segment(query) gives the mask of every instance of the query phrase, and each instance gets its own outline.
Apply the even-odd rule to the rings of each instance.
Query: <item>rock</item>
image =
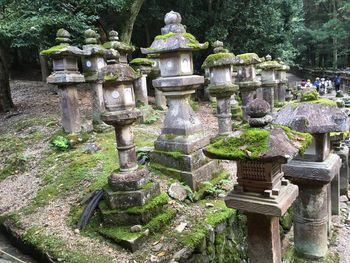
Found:
[[[191,255],[193,253],[193,249],[185,247],[185,248],[182,249],[177,252],[173,255],[173,260],[178,261],[185,259],[188,259]]]
[[[214,207],[214,204],[210,203],[206,203],[205,206],[206,208],[210,208]]]
[[[88,153],[91,154],[95,153],[100,150],[100,147],[94,143],[85,143],[82,148],[82,152],[84,153]]]
[[[162,243],[159,243],[155,245],[150,249],[154,252],[158,252],[162,249],[163,245]]]
[[[222,193],[221,193],[217,196],[220,198],[225,198],[226,196],[226,194]]]
[[[144,232],[145,237],[146,236],[149,236],[149,232],[150,233],[149,229],[146,229]]]
[[[76,234],[80,234],[80,230],[78,229],[74,229],[74,233]]]
[[[168,190],[168,192],[169,196],[180,201],[184,201],[185,200],[187,196],[187,192],[184,186],[179,183],[175,183],[171,184]]]
[[[159,258],[157,256],[153,255],[151,255],[150,258],[150,262],[153,263],[159,262]]]
[[[186,227],[188,223],[187,222],[183,222],[179,224],[175,229],[176,232],[180,233],[184,232],[183,231]]]
[[[131,227],[130,230],[130,231],[134,233],[139,232],[143,231],[142,230],[142,226],[140,225],[135,225]]]
[[[347,219],[345,221],[346,224],[350,224],[350,214],[349,212]]]

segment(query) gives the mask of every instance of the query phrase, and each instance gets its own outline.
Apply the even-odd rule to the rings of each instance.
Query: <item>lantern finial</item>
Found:
[[[70,37],[71,37],[70,33],[66,30],[62,28],[58,30],[56,34],[56,38],[55,41],[60,44],[69,44],[71,41]]]
[[[272,117],[268,114],[270,110],[270,106],[269,103],[264,100],[257,98],[247,104],[246,111],[247,115],[250,117],[248,121],[250,126],[253,127],[263,127],[272,122]]]

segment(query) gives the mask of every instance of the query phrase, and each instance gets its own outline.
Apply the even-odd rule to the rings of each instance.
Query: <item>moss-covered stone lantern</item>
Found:
[[[64,131],[68,133],[77,133],[81,131],[81,120],[80,116],[78,95],[76,85],[79,83],[85,82],[84,76],[79,72],[78,65],[78,60],[84,53],[81,49],[70,45],[70,33],[64,29],[58,29],[56,36],[57,45],[41,52],[41,54],[49,56],[53,62],[53,72],[47,79],[47,83],[57,85],[59,89],[60,103],[62,118],[61,120]]]
[[[147,169],[138,169],[137,163],[132,125],[140,115],[140,111],[136,109],[133,88],[134,80],[138,77],[134,70],[127,64],[123,63],[118,63],[119,53],[113,49],[108,49],[106,53],[107,66],[102,69],[103,81],[103,94],[105,105],[105,110],[101,116],[103,121],[115,128],[117,147],[119,158],[119,169],[111,173],[108,179],[108,186],[104,188],[105,203],[99,206],[103,215],[104,225],[116,227],[147,223],[155,214],[159,213],[164,202],[159,204],[157,208],[152,210],[141,208],[147,203],[160,194],[160,189],[159,184],[151,180]],[[133,251],[137,249],[145,234],[141,229],[139,234],[119,235],[113,237],[120,245]],[[141,212],[135,214],[127,212],[131,208]]]
[[[255,65],[261,62],[261,60],[256,53],[246,53],[244,54],[237,55],[238,59],[235,65],[237,69],[236,84],[239,85],[239,89],[241,96],[242,101],[243,119],[247,121],[247,117],[245,109],[247,104],[252,100],[256,98],[256,90],[261,86],[261,82],[257,80],[256,75],[256,70]]]
[[[259,64],[258,64],[257,68],[261,69],[261,80],[262,86],[261,84],[262,92],[262,99],[263,99],[268,102],[271,106],[271,112],[273,111],[274,103],[274,93],[276,92],[278,83],[279,83],[277,79],[275,78],[276,74],[275,75],[276,69],[277,69],[281,66],[280,65],[277,61],[273,61],[271,56],[267,55],[265,61]]]
[[[329,106],[330,103],[326,99],[312,100],[307,103],[302,103],[283,107],[278,113],[274,122],[281,125],[285,125],[296,131],[312,133],[313,138],[313,142],[306,150],[304,156],[298,156],[282,168],[286,177],[299,186],[299,195],[294,206],[294,242],[297,253],[307,258],[319,258],[325,256],[327,252],[327,239],[331,221],[331,211],[339,207],[339,170],[341,165],[341,161],[338,155],[331,153],[330,140],[329,132],[341,132],[348,129],[348,122],[346,114],[335,106]],[[332,190],[330,185],[333,180],[337,182]]]
[[[286,212],[298,195],[298,187],[289,183],[283,176],[282,165],[302,151],[311,143],[312,137],[308,134],[295,132],[284,126],[269,125],[273,118],[269,114],[269,104],[264,100],[257,98],[247,104],[246,110],[249,117],[249,127],[239,129],[224,137],[221,136],[206,148],[205,153],[210,158],[224,159],[237,161],[237,184],[225,199],[226,205],[231,208],[242,210],[247,213],[248,237],[248,253],[251,263],[281,263],[281,250],[279,230],[279,218]]]
[[[155,53],[160,53],[160,67],[161,77],[153,80],[153,86],[160,89],[167,98],[168,108],[161,134],[157,139],[155,143],[155,150],[151,156],[151,165],[172,176],[180,178],[184,181],[193,189],[197,190],[202,182],[210,180],[213,173],[218,170],[218,165],[217,161],[211,161],[206,158],[201,149],[209,143],[209,138],[204,134],[203,126],[189,104],[189,98],[204,81],[204,76],[193,75],[193,67],[192,52],[207,48],[208,43],[200,44],[193,35],[186,32],[184,25],[181,24],[181,17],[179,13],[171,11],[165,15],[165,26],[161,29],[162,35],[156,36],[150,48],[141,48],[142,53],[146,54]]]
[[[98,38],[97,33],[93,30],[89,29],[84,32],[85,40],[85,45],[83,45],[83,50],[85,54],[82,61],[83,71],[86,82],[90,83],[92,94],[92,113],[94,129],[99,131],[103,127],[103,123],[101,119],[101,113],[104,109],[104,103],[102,89],[102,80],[99,76],[101,70],[106,64],[104,58],[105,49],[100,45],[98,43]]]
[[[278,84],[277,91],[275,97],[275,101],[278,103],[284,103],[286,100],[286,91],[288,87],[287,71],[288,72],[290,68],[290,67],[281,61],[279,60],[277,60],[280,65],[280,67],[276,68],[276,79],[278,80]]]
[[[234,93],[238,91],[238,86],[232,83],[232,71],[231,66],[235,63],[236,59],[233,53],[229,53],[226,49],[223,48],[223,43],[220,41],[215,41],[213,44],[214,50],[214,54],[209,55],[203,63],[202,68],[209,68],[210,72],[210,83],[208,88],[210,96],[216,97],[217,103],[217,113],[219,128],[219,134],[225,134],[230,133],[232,129],[231,98]]]
[[[132,53],[135,49],[134,47],[126,43],[122,42],[119,41],[118,32],[113,30],[109,32],[109,42],[104,43],[103,46],[106,49],[110,49],[112,48],[118,51],[120,55],[119,62],[122,64],[126,64],[128,63],[128,59],[127,58],[128,54]]]

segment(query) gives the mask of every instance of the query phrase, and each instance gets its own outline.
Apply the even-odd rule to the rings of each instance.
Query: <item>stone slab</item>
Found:
[[[50,84],[55,84],[59,86],[59,87],[62,86],[72,84],[82,83],[85,82],[85,79],[83,75],[78,72],[69,72],[71,73],[63,72],[55,72],[53,73],[47,77],[47,83]]]
[[[212,180],[211,179],[213,174],[221,170],[221,168],[217,160],[211,160],[209,162],[197,169],[189,172],[190,171],[184,171],[165,166],[158,164],[150,164],[153,168],[158,170],[164,174],[170,177],[175,178],[186,183],[193,190],[198,190],[203,182]]]
[[[266,215],[270,216],[279,217],[283,215],[288,209],[292,204],[298,195],[298,186],[288,183],[286,186],[282,185],[279,194],[267,197],[261,194],[248,192],[239,192],[231,191],[225,199],[226,206],[232,208],[238,209],[246,212]]]
[[[108,178],[108,184],[112,191],[133,191],[137,190],[142,189],[142,187],[150,181],[149,172],[147,169],[141,169],[132,172],[126,173],[120,173],[112,172],[110,176]]]
[[[163,78],[161,77],[156,79],[152,81],[152,83],[154,87],[159,89],[164,92],[166,92],[169,87],[173,92],[177,87],[177,90],[181,91],[182,90],[190,90],[194,93],[193,86],[196,85],[200,86],[199,85],[204,83],[204,78],[203,76],[195,75],[191,75],[189,76],[169,77]]]
[[[109,188],[104,189],[105,200],[107,201],[108,205],[111,209],[120,209],[127,208],[144,205],[146,202],[154,196],[160,193],[160,188],[159,183],[155,182],[154,183],[150,188],[145,189],[141,189],[134,191],[119,191],[115,192],[111,189]]]
[[[341,165],[341,161],[338,155],[334,154],[330,154],[323,162],[313,162],[298,160],[292,160],[287,164],[282,165],[282,169],[284,173],[286,178],[292,181],[302,181],[303,183],[316,184],[326,184],[331,182],[333,178],[339,171]]]

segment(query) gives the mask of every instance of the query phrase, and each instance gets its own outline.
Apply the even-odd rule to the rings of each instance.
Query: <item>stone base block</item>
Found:
[[[320,185],[330,183],[335,175],[339,173],[339,170],[341,165],[341,161],[338,155],[334,154],[330,154],[323,162],[315,162],[299,160],[292,160],[287,164],[285,164],[281,167],[284,173],[284,177],[298,184],[298,182],[305,183],[309,182],[311,184],[318,184]]]
[[[190,154],[195,151],[199,150],[208,145],[210,141],[208,137],[201,133],[197,133],[189,136],[178,135],[174,134],[161,134],[155,142],[155,150],[160,151],[175,152],[173,151],[181,152],[185,154]]]
[[[141,189],[134,191],[114,191],[109,187],[104,190],[104,195],[108,205],[112,209],[123,209],[137,206],[141,206],[143,205],[154,196],[160,193],[160,188],[159,183],[154,182],[150,182],[145,185]]]
[[[120,173],[112,172],[108,179],[108,184],[111,190],[115,192],[118,191],[134,191],[139,190],[145,187],[146,184],[150,182],[149,171],[145,169],[140,169],[142,170],[137,170],[132,172],[126,173]]]
[[[153,168],[158,170],[164,174],[177,179],[186,183],[191,189],[197,191],[200,187],[202,182],[211,180],[213,174],[221,170],[218,160],[211,160],[197,169],[196,170],[188,171],[181,170],[171,167],[164,166],[157,163],[151,161],[151,165]]]
[[[278,194],[275,195],[265,196],[262,194],[247,192],[238,192],[234,190],[228,194],[225,200],[226,206],[232,208],[242,210],[246,212],[271,216],[278,217],[282,216],[286,212],[298,195],[298,186],[288,183],[287,185],[282,185]]]
[[[112,226],[131,225],[142,225],[147,223],[155,216],[160,213],[164,210],[164,205],[167,204],[168,198],[166,194],[162,193],[146,202],[146,204],[142,206],[125,209],[109,209],[107,203],[102,201],[99,205],[99,208],[102,214],[104,224]]]

